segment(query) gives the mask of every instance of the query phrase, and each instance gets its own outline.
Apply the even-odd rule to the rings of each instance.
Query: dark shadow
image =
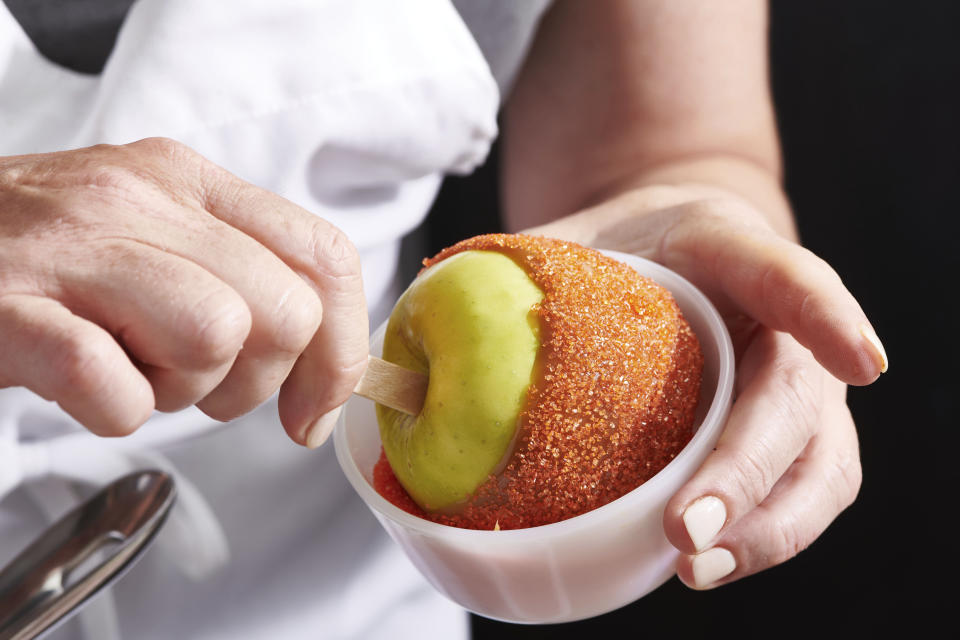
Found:
[[[3,0],[39,52],[51,62],[81,73],[98,74],[102,71],[113,49],[121,26],[134,0]]]

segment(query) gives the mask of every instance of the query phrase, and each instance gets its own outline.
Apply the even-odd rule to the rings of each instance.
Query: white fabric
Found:
[[[177,139],[247,180],[277,192],[328,219],[353,238],[364,256],[368,300],[378,300],[384,293],[396,255],[385,256],[398,238],[418,224],[434,196],[443,172],[467,172],[482,161],[495,134],[498,97],[488,68],[468,31],[451,6],[441,0],[420,0],[407,7],[388,0],[340,1],[283,1],[143,0],[133,5],[102,75],[93,77],[70,72],[41,58],[4,5],[0,9],[0,153],[7,155],[59,150],[101,143],[123,143],[158,134]]]
[[[471,34],[449,2],[242,0],[141,0],[134,4],[101,76],[75,74],[42,59],[0,2],[0,156],[75,148],[103,142],[122,143],[157,134],[179,140],[243,178],[277,192],[346,230],[362,253],[367,298],[373,305],[390,296],[400,237],[422,219],[445,172],[466,172],[482,161],[496,132],[497,86]],[[346,483],[329,446],[313,453],[291,444],[279,426],[275,401],[222,428],[195,410],[157,416],[130,438],[104,441],[89,434],[56,407],[21,389],[0,390],[0,564],[5,562],[76,498],[135,467],[160,466],[175,472],[180,492],[177,508],[154,547],[108,597],[56,631],[53,638],[107,637],[119,632],[124,638],[456,638],[466,636],[466,615],[432,591],[382,531]]]

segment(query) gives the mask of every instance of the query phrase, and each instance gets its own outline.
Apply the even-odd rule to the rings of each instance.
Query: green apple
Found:
[[[399,299],[391,315],[384,338],[383,359],[428,374],[429,384],[421,414],[413,416],[378,405],[377,414],[384,451],[398,480],[418,505],[429,511],[451,511],[468,499],[491,474],[500,471],[512,450],[521,411],[531,382],[540,342],[540,324],[533,307],[544,298],[541,290],[512,258],[494,251],[462,251],[425,270]]]

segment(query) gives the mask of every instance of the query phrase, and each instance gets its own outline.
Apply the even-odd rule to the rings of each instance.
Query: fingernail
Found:
[[[315,449],[321,446],[328,438],[335,426],[342,410],[342,406],[325,414],[316,420],[308,429],[306,433],[306,447],[310,449]]]
[[[716,536],[722,528],[726,520],[727,515],[724,503],[718,498],[714,496],[704,496],[687,507],[682,516],[687,532],[697,551],[702,551]]]
[[[692,563],[693,576],[696,588],[703,588],[710,585],[732,573],[736,567],[736,562],[732,553],[727,549],[716,547],[694,556]]]
[[[880,372],[883,373],[887,371],[888,367],[888,359],[884,348],[878,336],[872,328],[865,324],[861,324],[859,327],[861,335],[869,342],[879,357],[881,367]]]

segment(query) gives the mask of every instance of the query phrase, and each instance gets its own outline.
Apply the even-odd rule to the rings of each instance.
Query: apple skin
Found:
[[[543,299],[543,292],[511,258],[495,251],[466,251],[450,257],[422,272],[397,302],[389,320],[384,339],[383,359],[428,374],[429,382],[423,410],[416,417],[378,405],[376,409],[384,452],[398,480],[417,504],[429,512],[456,511],[490,475],[501,470],[511,451],[534,370],[540,343],[540,326],[533,307]]]

